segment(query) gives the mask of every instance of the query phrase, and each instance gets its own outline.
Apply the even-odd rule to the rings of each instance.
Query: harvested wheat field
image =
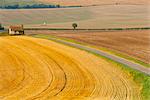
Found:
[[[94,29],[109,28],[125,28],[130,27],[128,28],[140,27],[138,28],[145,27],[149,27],[150,25],[149,21],[150,19],[148,5],[106,5],[104,6],[87,7],[73,8],[64,8],[44,9],[15,9],[17,10],[9,9],[0,9],[0,20],[3,25],[7,27],[14,24],[24,24],[25,27],[30,28],[56,28],[67,28],[72,29],[72,23],[78,23],[78,28]],[[46,22],[46,25],[43,25],[44,22]]]
[[[113,99],[122,100],[137,100],[141,99],[140,91],[140,87],[132,80],[131,76],[127,74],[118,67],[107,61],[101,58],[95,56],[87,52],[83,51],[73,48],[60,44],[47,40],[28,37],[24,36],[19,36],[11,37],[0,37],[0,100],[31,100],[35,99],[42,100],[60,100],[62,99],[67,100],[78,99],[85,100],[83,99],[89,100],[93,99],[100,100],[105,100],[105,99],[109,100]]]

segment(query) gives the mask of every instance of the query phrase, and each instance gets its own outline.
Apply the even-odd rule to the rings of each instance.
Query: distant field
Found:
[[[27,10],[29,9],[19,10],[0,10],[0,22],[6,26],[8,26],[12,24],[23,24],[27,27],[49,27],[53,28],[57,27],[62,28],[72,28],[71,25],[74,22],[78,23],[79,28],[104,28],[133,27],[149,27],[150,25],[148,21],[150,18],[148,11],[148,6],[143,5],[137,6],[139,5],[109,5],[105,6],[90,7],[74,8],[67,8],[47,9],[35,9]],[[46,24],[48,25],[43,25],[44,22],[48,23]]]
[[[17,4],[15,3],[25,5],[29,4],[27,5],[31,4],[36,3],[42,2],[40,3],[58,4],[66,6],[70,6],[83,5],[81,6],[94,5],[109,4],[117,4],[115,3],[122,4],[150,4],[150,2],[147,0],[5,0],[5,4],[6,5],[8,5]],[[3,2],[4,0],[0,0],[0,1],[0,7],[4,2]]]
[[[124,4],[146,4],[150,3],[148,0],[38,0],[38,1],[50,3],[54,3],[58,4],[58,3],[62,5],[91,5],[106,4],[113,4],[117,3]]]
[[[126,54],[130,56],[140,60],[146,63],[149,63],[150,65],[150,36],[150,30],[144,30],[140,31],[117,31],[107,32],[89,31],[26,31],[26,34],[30,33],[31,34],[49,34],[51,35],[60,37],[74,40],[81,43],[89,44],[91,45],[99,48],[104,47],[109,49],[110,50],[116,51],[122,53],[122,54]]]

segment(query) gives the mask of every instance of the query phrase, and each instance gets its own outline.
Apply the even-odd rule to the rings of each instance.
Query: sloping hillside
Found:
[[[150,1],[148,0],[38,0],[43,2],[47,2],[63,5],[93,5],[108,4],[117,4],[115,3],[124,4],[150,4]]]
[[[129,0],[131,1],[127,0],[0,0],[0,6],[4,4],[7,5],[19,4],[20,5],[27,5],[39,3],[43,3],[56,4],[68,6],[82,5],[83,6],[90,5],[94,5],[109,4],[117,4],[115,3],[120,4],[150,4],[150,1],[146,0]]]
[[[125,72],[121,70],[118,66],[107,61],[99,57],[99,58],[87,52],[83,51],[50,41],[46,40],[22,36],[18,36],[14,37],[0,37],[0,96],[1,100],[61,100],[74,100],[72,99],[81,100],[109,100],[113,99],[126,100],[141,100],[140,87],[133,81],[132,77]]]
[[[117,5],[110,5],[106,6],[86,7],[76,8],[72,8],[46,9],[33,9],[9,10],[0,10],[0,20],[1,22],[4,26],[8,26],[12,24],[21,24],[23,23],[25,27],[40,27],[46,28],[44,27],[51,28],[71,28],[72,30],[72,23],[76,22],[77,24],[78,22],[78,28],[96,29],[105,28],[116,28],[120,27],[123,28],[139,27],[149,27],[150,25],[148,22],[150,19],[149,15],[148,14],[147,6],[143,5]],[[46,25],[43,25],[44,22],[46,22]]]

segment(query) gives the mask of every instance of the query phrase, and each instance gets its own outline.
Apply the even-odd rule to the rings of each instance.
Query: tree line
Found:
[[[1,9],[26,9],[39,8],[59,8],[62,6],[58,5],[54,5],[40,4],[35,4],[29,5],[25,5],[13,4],[15,5],[10,5],[0,6]]]
[[[4,28],[0,22],[0,30],[3,30]]]

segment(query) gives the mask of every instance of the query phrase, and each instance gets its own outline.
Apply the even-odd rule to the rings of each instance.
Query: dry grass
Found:
[[[27,31],[27,33],[36,34],[40,33],[43,34],[52,34],[50,35],[61,37],[75,40],[79,42],[89,44],[98,47],[104,47],[109,49],[112,50],[118,51],[124,54],[128,54],[128,55],[140,60],[146,63],[150,63],[150,30],[142,30],[140,31],[122,31],[106,32],[82,31]]]
[[[86,52],[60,44],[47,40],[27,37],[25,36],[17,36],[11,37],[0,37],[0,95],[1,99],[10,100],[18,100],[29,99],[27,100],[36,99],[47,100],[51,99],[55,100],[68,99],[79,99],[83,100],[92,99],[104,100],[113,99],[118,99],[137,100],[141,99],[140,90],[139,86],[133,81],[131,76],[127,74],[118,67],[107,61],[103,59]]]

